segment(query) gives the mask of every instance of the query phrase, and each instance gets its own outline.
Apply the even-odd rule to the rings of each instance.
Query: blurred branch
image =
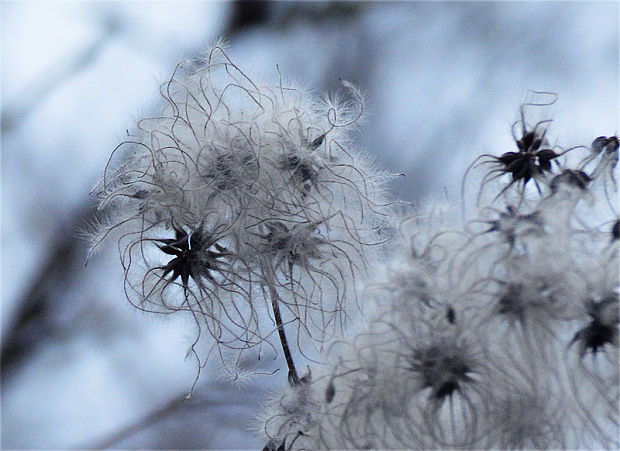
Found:
[[[239,1],[238,0],[233,3],[232,12],[227,28],[226,35],[230,36],[251,27],[264,24],[269,20],[271,11],[271,2],[266,1],[248,0]]]
[[[5,384],[20,363],[27,360],[40,344],[50,339],[58,329],[55,313],[59,307],[59,298],[55,291],[57,287],[65,287],[83,265],[86,245],[83,241],[76,238],[75,233],[93,218],[96,210],[93,202],[89,200],[74,210],[66,223],[61,226],[50,241],[53,245],[45,260],[35,272],[30,284],[23,295],[17,302],[17,311],[2,334],[0,380]],[[80,51],[67,61],[56,65],[30,87],[22,96],[18,96],[19,102],[4,109],[2,113],[2,133],[9,132],[19,125],[43,100],[67,81],[87,68],[101,52],[111,37],[121,30],[120,22],[115,16],[110,15],[104,18],[104,30],[96,41]]]
[[[290,6],[284,9],[282,14],[276,20],[278,27],[284,27],[298,21],[309,23],[323,24],[329,22],[340,22],[353,19],[369,5],[365,2],[343,1],[325,1],[321,2],[295,2],[294,6]]]
[[[110,435],[102,440],[93,445],[84,447],[84,449],[109,449],[120,442],[162,421],[175,415],[185,413],[182,411],[189,411],[206,408],[212,408],[220,406],[229,406],[238,404],[227,398],[222,400],[210,399],[199,399],[201,395],[189,397],[185,394],[181,394],[176,396],[159,408],[156,409],[142,418]],[[220,393],[225,391],[226,387],[218,387],[217,383],[202,387],[201,392]],[[246,404],[246,398],[243,399],[244,407]]]
[[[32,281],[22,297],[17,301],[18,309],[13,320],[2,334],[1,363],[1,382],[4,384],[20,362],[26,360],[37,347],[41,343],[53,336],[56,328],[53,311],[59,308],[56,287],[66,287],[70,280],[82,269],[86,252],[86,243],[75,236],[76,231],[83,227],[89,219],[94,217],[96,210],[94,203],[90,201],[77,208],[69,221],[61,226],[51,242],[55,244],[49,253],[45,261],[36,272]]]
[[[183,406],[184,400],[185,402],[188,396],[184,394],[174,398],[158,409],[152,412],[145,417],[128,426],[125,427],[101,441],[93,446],[85,446],[84,449],[109,449],[115,444],[130,437],[135,434],[172,415]]]

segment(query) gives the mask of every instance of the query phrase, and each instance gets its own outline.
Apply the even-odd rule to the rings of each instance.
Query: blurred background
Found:
[[[500,154],[515,148],[509,129],[530,89],[558,93],[548,138],[560,146],[588,144],[597,136],[619,133],[619,4],[613,2],[7,2],[0,3],[2,69],[1,250],[1,444],[3,449],[80,448],[230,448],[262,448],[255,419],[269,393],[286,385],[285,371],[233,385],[209,367],[202,373],[192,398],[183,402],[195,378],[195,362],[184,358],[192,339],[182,318],[164,321],[134,311],[123,298],[121,267],[113,245],[84,266],[87,247],[78,232],[94,215],[94,204],[88,195],[112,150],[139,118],[149,113],[158,101],[158,87],[180,59],[196,56],[215,38],[226,35],[231,44],[230,56],[248,75],[277,77],[276,63],[282,73],[315,88],[318,93],[337,90],[341,79],[349,80],[366,93],[370,105],[368,119],[357,136],[358,144],[391,172],[407,174],[394,180],[393,194],[414,204],[457,191],[466,166],[480,153]]]

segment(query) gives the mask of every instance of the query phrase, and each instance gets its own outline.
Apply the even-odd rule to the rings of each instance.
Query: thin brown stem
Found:
[[[278,331],[281,344],[289,371],[288,376],[289,383],[293,386],[298,385],[300,381],[294,362],[292,354],[287,340],[279,306],[279,297],[274,285],[275,277],[270,267],[269,269],[269,280],[268,285],[274,317]],[[268,266],[270,262],[265,262],[266,266]]]
[[[287,340],[281,315],[278,300],[278,296],[273,286],[269,286],[271,296],[272,306],[280,340],[287,365],[289,369],[288,376],[289,382],[292,386],[299,384],[299,378]]]

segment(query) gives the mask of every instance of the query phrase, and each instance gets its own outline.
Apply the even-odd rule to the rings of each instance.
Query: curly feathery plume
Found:
[[[136,133],[115,149],[95,190],[104,217],[95,228],[93,249],[103,241],[116,241],[125,274],[125,292],[130,302],[141,310],[163,314],[185,311],[192,315],[200,333],[206,330],[219,345],[240,351],[256,346],[270,346],[275,330],[285,342],[284,326],[295,327],[295,343],[301,352],[310,356],[319,345],[342,332],[350,309],[356,305],[356,281],[366,274],[376,245],[384,241],[391,208],[384,200],[384,176],[351,143],[351,132],[364,113],[364,98],[357,89],[343,81],[347,95],[319,98],[298,85],[284,82],[280,76],[275,84],[256,84],[229,58],[222,43],[215,44],[199,61],[181,61],[160,91],[165,103],[157,115],[139,120]],[[283,344],[292,382],[298,381],[288,343]]]
[[[332,364],[303,392],[310,397],[302,422],[291,422],[296,428],[278,430],[277,437],[288,437],[287,449],[553,449],[618,449],[620,385],[618,366],[620,313],[619,303],[620,281],[618,266],[620,228],[617,210],[617,184],[618,137],[600,136],[589,145],[564,148],[549,145],[548,119],[529,125],[524,110],[555,102],[528,103],[520,108],[521,118],[512,129],[517,150],[497,156],[486,155],[466,171],[462,186],[462,200],[473,203],[474,211],[463,217],[463,227],[456,227],[451,208],[433,207],[431,213],[408,217],[400,223],[401,238],[393,243],[392,259],[379,266],[365,296],[371,313],[352,338],[332,347]],[[471,169],[483,171],[474,199],[465,198],[465,180]],[[272,414],[273,424],[286,425],[282,418],[300,418],[300,413],[289,406]],[[292,440],[299,431],[303,439]]]

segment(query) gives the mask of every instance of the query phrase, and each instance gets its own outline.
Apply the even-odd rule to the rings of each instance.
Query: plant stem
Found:
[[[275,278],[273,273],[270,269],[270,280],[268,284],[274,316],[281,344],[289,371],[288,376],[289,383],[294,386],[299,384],[299,378],[288,343],[286,336],[278,302],[279,298],[273,282]]]
[[[278,302],[278,298],[274,296],[275,289],[271,286],[269,291],[272,291],[272,306],[281,344],[289,371],[288,376],[289,382],[292,386],[299,384],[299,378],[287,340],[281,316]]]

